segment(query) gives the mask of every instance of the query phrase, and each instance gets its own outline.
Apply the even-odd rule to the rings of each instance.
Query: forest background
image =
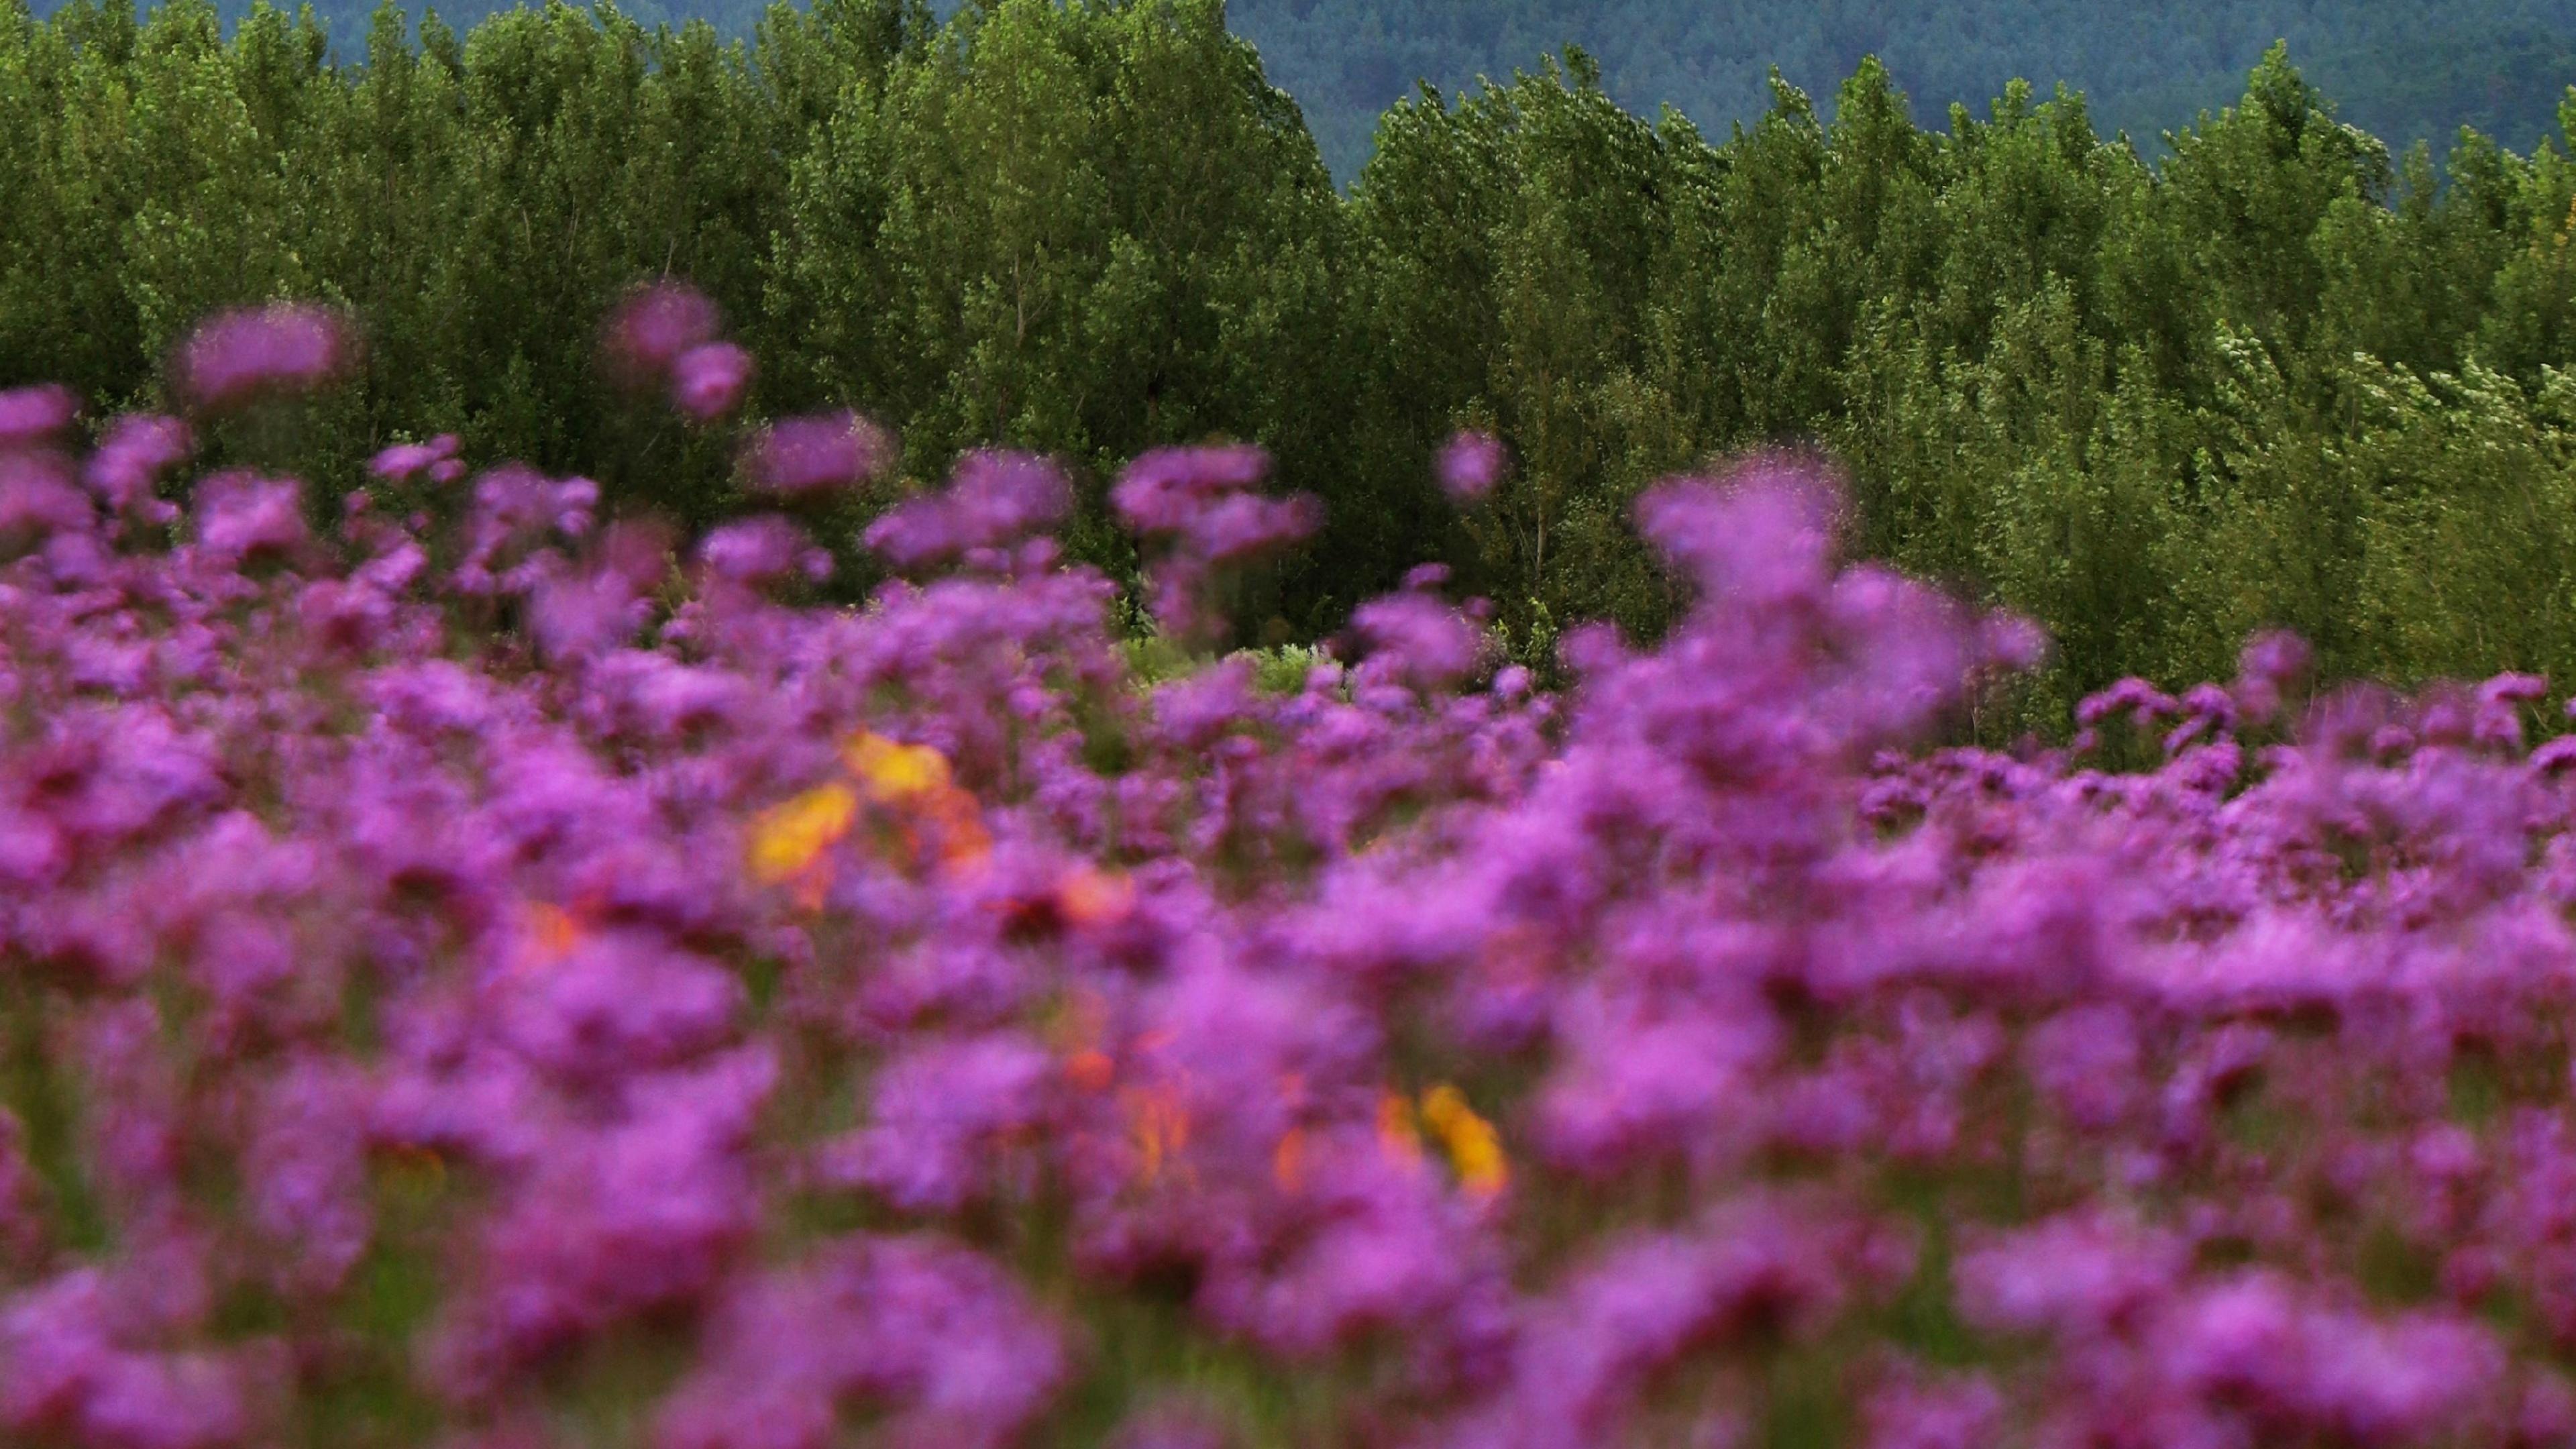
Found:
[[[717,297],[761,360],[756,413],[855,405],[900,430],[908,481],[985,442],[1045,449],[1084,470],[1094,519],[1075,546],[1115,571],[1132,564],[1096,505],[1116,462],[1156,443],[1234,436],[1271,448],[1280,484],[1325,498],[1327,533],[1249,599],[1250,639],[1314,638],[1423,557],[1496,599],[1507,646],[1541,660],[1564,620],[1604,616],[1651,635],[1676,602],[1627,529],[1627,504],[1654,477],[1764,445],[1829,453],[1851,479],[1855,547],[2039,618],[2058,650],[2012,718],[2061,720],[2072,697],[2128,672],[2174,681],[2224,675],[2249,629],[2279,623],[2309,636],[2327,672],[2408,681],[2521,666],[2576,679],[2576,281],[2567,81],[2576,80],[2576,4],[2133,5],[2114,15],[2053,0],[1748,8],[1526,0],[1392,7],[1355,0],[988,0],[943,16],[912,0],[823,0],[810,9],[516,10],[410,23],[398,10],[224,13],[200,0],[150,10],[0,4],[0,382],[69,379],[100,408],[154,401],[172,341],[210,308],[285,295],[345,305],[368,341],[358,382],[308,413],[219,434],[218,455],[340,479],[385,443],[458,430],[476,455],[591,468],[616,506],[702,523],[740,509],[732,433],[691,430],[601,385],[598,320],[639,279],[685,275]],[[1433,453],[1461,426],[1500,435],[1517,465],[1492,501],[1460,516],[1431,482]],[[850,501],[842,538],[908,483]]]

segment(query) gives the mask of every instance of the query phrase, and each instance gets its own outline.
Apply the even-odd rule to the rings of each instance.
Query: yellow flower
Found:
[[[902,744],[872,732],[863,731],[850,737],[843,749],[843,759],[851,773],[863,783],[871,799],[881,803],[911,802],[947,790],[952,772],[947,758],[931,746]]]
[[[855,821],[858,799],[848,787],[835,783],[821,786],[760,814],[752,823],[747,863],[755,881],[773,886],[805,874],[827,848],[848,835]]]
[[[1509,1168],[1494,1127],[1471,1109],[1463,1095],[1453,1086],[1442,1084],[1424,1094],[1420,1116],[1442,1142],[1463,1188],[1474,1195],[1491,1196],[1508,1184]]]

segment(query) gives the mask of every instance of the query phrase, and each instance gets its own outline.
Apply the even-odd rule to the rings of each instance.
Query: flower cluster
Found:
[[[713,302],[693,288],[668,280],[641,289],[627,299],[610,321],[605,341],[609,362],[634,385],[663,392],[672,406],[695,422],[712,423],[735,410],[752,378],[752,354],[737,344],[719,339],[720,317]]]
[[[2035,658],[2034,632],[1833,552],[1833,492],[1783,464],[1657,488],[1637,519],[1697,601],[1652,648],[1596,627],[1566,637],[1567,692],[1535,691],[1433,569],[1355,613],[1348,651],[1281,693],[1238,658],[1147,683],[1113,629],[1115,586],[1047,541],[1072,492],[1046,463],[987,453],[866,537],[900,575],[859,610],[797,606],[773,591],[820,555],[784,516],[731,524],[692,544],[600,513],[596,488],[430,442],[387,452],[380,480],[458,491],[454,536],[358,508],[324,531],[294,481],[223,472],[159,499],[190,438],[170,419],[116,419],[84,456],[69,396],[0,396],[0,1440],[117,1449],[343,1443],[813,1449],[847,1443],[2069,1446],[2540,1446],[2576,1439],[2576,1133],[2568,1063],[2576,1011],[2576,749],[2524,746],[2541,684],[2312,694],[2295,640],[2256,639],[2237,680],[2174,696],[2133,681],[2088,703],[2068,749],[1932,748],[1980,687]],[[1201,621],[1222,570],[1308,532],[1312,503],[1262,496],[1259,454],[1221,448],[1149,456],[1116,487],[1170,618]],[[874,432],[835,417],[774,426],[746,455],[775,492],[844,486],[882,463]],[[710,343],[712,316],[656,292],[621,320],[627,351],[666,370]],[[239,386],[304,377],[287,348]]]

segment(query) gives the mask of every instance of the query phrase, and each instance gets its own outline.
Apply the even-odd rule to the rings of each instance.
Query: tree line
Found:
[[[1282,572],[1251,629],[1311,638],[1421,558],[1448,559],[1524,650],[1576,617],[1655,631],[1676,602],[1629,533],[1628,504],[1654,477],[1766,445],[1828,452],[1851,479],[1856,548],[2032,614],[2058,642],[2031,711],[2130,671],[2176,680],[2224,675],[2248,630],[2281,624],[2309,636],[2326,671],[2406,680],[2516,666],[2576,675],[2576,272],[2576,176],[2563,138],[2520,153],[2478,136],[2398,155],[2353,126],[2276,49],[2237,102],[2172,135],[2167,154],[2101,135],[2082,96],[2023,87],[1927,129],[1877,61],[1865,59],[1826,106],[1778,81],[1768,111],[1723,137],[1622,110],[1580,51],[1458,96],[1426,89],[1382,115],[1367,167],[1338,191],[1301,116],[1214,0],[978,0],[943,22],[916,0],[835,0],[768,10],[747,42],[563,5],[501,12],[463,33],[380,9],[361,58],[336,62],[318,21],[257,8],[227,36],[208,0],[174,0],[142,16],[81,0],[46,18],[0,4],[0,382],[66,380],[102,408],[155,402],[173,341],[208,309],[286,295],[346,306],[366,340],[357,378],[286,429],[230,425],[215,447],[353,482],[358,460],[387,442],[458,430],[476,454],[592,473],[615,506],[703,522],[743,507],[727,433],[693,429],[600,383],[599,319],[639,279],[683,275],[714,296],[759,360],[755,412],[858,406],[900,431],[907,480],[937,479],[960,449],[995,441],[1071,459],[1091,500],[1075,546],[1115,570],[1128,564],[1097,503],[1119,460],[1156,443],[1234,437],[1272,449],[1280,485],[1324,497],[1326,532]],[[1461,426],[1501,436],[1516,466],[1488,504],[1460,514],[1432,480],[1434,453]],[[907,483],[852,502],[843,535]]]
[[[1633,109],[1670,104],[1709,128],[1755,118],[1769,106],[1768,68],[1828,92],[1866,56],[1880,57],[1917,101],[1939,115],[1955,100],[1980,108],[2014,76],[2043,77],[2083,88],[2105,130],[2127,129],[2151,150],[2162,130],[2237,95],[2246,71],[2274,40],[2286,40],[2307,71],[2340,100],[2346,116],[2401,144],[2428,137],[2439,146],[2462,123],[2526,149],[2554,125],[2556,103],[2576,65],[2576,5],[2566,0],[2330,0],[2140,0],[2110,7],[2093,0],[1820,0],[1800,5],[1654,0],[1445,0],[1440,5],[1368,0],[1233,0],[1230,22],[1259,47],[1275,80],[1298,97],[1337,176],[1351,176],[1365,160],[1376,117],[1424,76],[1449,87],[1510,71],[1571,40],[1599,58],[1609,93]]]

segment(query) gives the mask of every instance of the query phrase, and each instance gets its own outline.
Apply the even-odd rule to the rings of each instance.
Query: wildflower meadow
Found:
[[[1864,1446],[1868,1449],[2496,1449],[2576,1443],[2576,1146],[2568,1044],[2576,997],[2576,754],[2538,677],[2396,692],[2316,680],[2299,639],[2255,636],[2235,677],[2172,695],[2134,680],[2088,699],[2056,743],[1972,749],[1965,720],[2048,654],[2039,628],[1837,554],[1845,502],[1822,471],[1772,456],[1646,491],[1634,525],[1689,599],[1660,639],[1573,627],[1544,679],[1500,654],[1487,607],[1426,566],[1309,655],[1219,656],[1233,583],[1325,524],[1244,446],[1149,452],[1109,490],[1141,569],[1118,581],[1058,548],[1076,483],[1042,457],[981,451],[868,524],[863,547],[890,579],[858,605],[828,594],[831,499],[886,480],[895,440],[858,416],[741,417],[755,362],[696,293],[669,284],[631,299],[610,329],[609,372],[727,447],[758,510],[695,536],[608,508],[596,486],[430,440],[390,448],[356,488],[192,463],[207,432],[293,411],[349,367],[349,328],[329,310],[285,305],[212,318],[176,354],[177,415],[86,416],[67,390],[0,393],[0,1444],[105,1449],[978,1446]],[[1437,480],[1472,515],[1514,466],[1492,438],[1461,436]]]

